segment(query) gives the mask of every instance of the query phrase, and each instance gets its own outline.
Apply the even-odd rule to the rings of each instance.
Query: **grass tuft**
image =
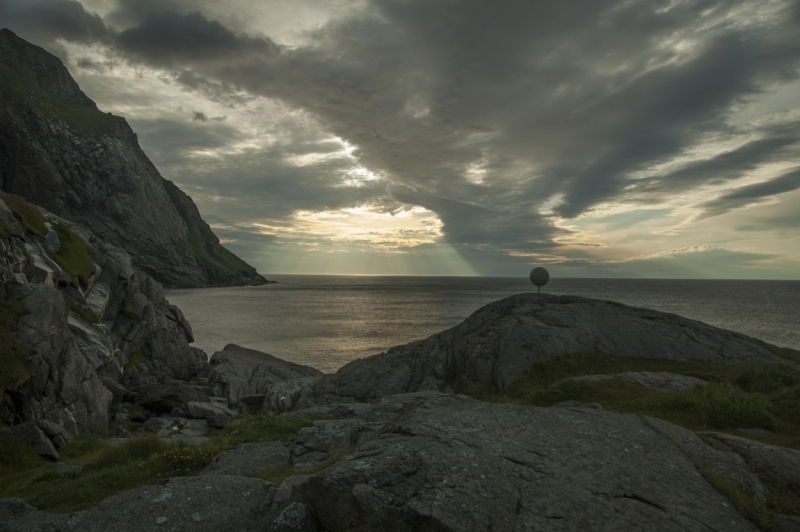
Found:
[[[312,420],[290,420],[277,416],[258,415],[236,421],[224,429],[215,432],[207,443],[199,445],[165,441],[152,434],[138,436],[112,446],[104,444],[98,435],[76,439],[61,450],[62,460],[69,464],[84,467],[84,473],[79,477],[59,475],[53,464],[43,461],[27,447],[0,439],[0,473],[3,477],[0,487],[0,497],[20,497],[39,509],[54,512],[70,512],[89,508],[104,498],[169,477],[193,475],[208,464],[215,455],[242,443],[293,437],[300,428],[311,425]]]
[[[36,206],[28,202],[20,196],[0,191],[0,197],[6,204],[23,227],[26,230],[30,233],[44,237],[48,231],[45,222],[44,216]]]
[[[137,351],[129,355],[125,366],[137,369],[146,361],[146,357],[144,353],[140,351]]]
[[[537,406],[549,406],[563,401],[598,402],[605,408],[658,417],[693,430],[713,430],[732,431],[738,428],[761,428],[773,431],[772,435],[757,439],[768,443],[800,449],[800,370],[784,364],[736,364],[726,365],[695,361],[670,361],[627,358],[578,353],[564,355],[532,364],[529,370],[519,375],[506,390],[498,393],[482,388],[471,390],[470,395],[482,400]],[[581,375],[612,374],[630,371],[668,372],[702,378],[711,384],[673,395],[655,392],[640,385],[617,380],[589,382],[564,379]]]
[[[95,272],[95,266],[88,252],[84,241],[64,224],[55,224],[54,229],[59,237],[60,245],[59,251],[54,254],[53,258],[58,265],[72,277],[72,284],[77,287],[79,283],[84,286],[88,285],[88,280]]]
[[[773,521],[771,513],[767,507],[767,500],[763,497],[757,497],[750,496],[743,492],[740,488],[729,481],[722,478],[712,471],[698,466],[698,471],[721,493],[728,498],[738,511],[757,526],[761,530],[765,532],[777,532],[778,529]]]
[[[217,433],[215,438],[229,448],[243,443],[274,440],[294,437],[301,428],[311,426],[312,419],[295,420],[273,415],[260,414],[260,415],[249,416],[243,419],[235,421]]]
[[[89,323],[94,324],[100,323],[100,318],[90,309],[81,305],[70,297],[64,296],[65,303],[70,311],[73,311],[79,315],[83,320]]]

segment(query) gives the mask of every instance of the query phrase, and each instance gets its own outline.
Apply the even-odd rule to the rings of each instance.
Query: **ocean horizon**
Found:
[[[518,293],[536,291],[527,278],[318,275],[273,275],[266,277],[277,284],[254,287],[238,287],[168,290],[165,297],[183,311],[193,328],[196,345],[210,355],[231,343],[265,352],[283,359],[332,372],[352,360],[380,353],[391,347],[424,338],[458,324],[483,305]],[[553,278],[541,291],[559,295],[572,295],[616,301],[624,304],[672,313],[745,334],[779,346],[800,349],[800,332],[797,317],[800,313],[800,281],[565,278]]]

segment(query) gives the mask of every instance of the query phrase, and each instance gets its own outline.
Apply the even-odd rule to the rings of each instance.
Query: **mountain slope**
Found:
[[[9,30],[0,31],[0,188],[41,206],[58,215],[90,227],[102,240],[121,247],[131,254],[134,264],[168,287],[196,287],[222,285],[262,284],[266,282],[253,268],[223,247],[200,215],[192,200],[170,181],[164,180],[139,146],[136,136],[123,118],[104,113],[82,92],[58,58],[18,37]]]

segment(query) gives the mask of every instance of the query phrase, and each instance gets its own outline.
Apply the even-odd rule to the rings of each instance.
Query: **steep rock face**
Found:
[[[322,377],[300,400],[298,408],[340,400],[368,401],[394,394],[451,387],[460,390],[469,390],[480,384],[496,390],[504,389],[534,362],[567,353],[589,352],[597,354],[667,360],[698,360],[720,363],[771,362],[789,362],[775,354],[762,341],[676,315],[609,302],[573,296],[558,296],[531,293],[513,296],[484,306],[459,325],[423,340],[392,348],[385,353],[351,362],[334,374]]]
[[[124,119],[100,112],[92,101],[82,93],[60,60],[3,28],[0,32],[0,187],[65,218],[91,228],[100,239],[123,249],[131,255],[134,265],[165,285],[172,287],[194,287],[216,285],[262,284],[266,282],[253,268],[224,248],[200,215],[192,200],[172,183],[163,179],[139,146],[136,137]]]
[[[132,267],[130,257],[120,249],[100,241],[89,231],[22,201],[20,197],[4,196],[16,206],[14,214],[0,199],[0,306],[3,323],[0,333],[4,351],[0,360],[0,420],[11,425],[34,421],[54,434],[64,433],[67,437],[94,433],[107,427],[110,406],[121,401],[129,391],[147,384],[191,378],[207,365],[205,353],[188,345],[193,335],[181,313],[164,299],[160,285],[148,276]],[[78,273],[78,260],[83,260],[83,273]]]

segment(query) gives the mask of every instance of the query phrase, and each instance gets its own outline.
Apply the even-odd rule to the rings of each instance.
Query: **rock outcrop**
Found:
[[[192,200],[171,182],[164,179],[140,148],[135,135],[123,118],[104,113],[82,92],[59,59],[18,37],[7,28],[0,31],[0,189],[23,197],[55,214],[92,229],[100,240],[125,250],[132,257],[132,265],[168,287],[195,287],[217,285],[263,284],[268,282],[250,266],[223,247],[200,215]]]
[[[14,211],[0,198],[0,305],[4,322],[0,416],[7,426],[34,422],[58,448],[74,436],[95,433],[108,427],[111,404],[118,404],[148,384],[164,384],[191,379],[207,365],[205,353],[189,345],[193,333],[181,313],[165,300],[160,285],[146,274],[135,269],[128,254],[111,244],[105,243],[88,230],[24,202],[21,198],[7,195],[5,199],[13,203]]]
[[[304,392],[298,403],[298,408],[345,400],[365,402],[396,394],[427,390],[469,390],[481,385],[497,391],[505,389],[518,374],[526,370],[533,362],[568,353],[585,353],[666,360],[697,360],[724,364],[731,363],[766,362],[789,363],[786,359],[775,354],[762,341],[675,315],[616,303],[573,296],[557,296],[545,294],[519,294],[484,306],[459,325],[425,339],[392,348],[385,353],[351,362],[332,375],[326,375]]]
[[[249,407],[270,412],[280,412],[291,410],[302,392],[324,374],[315,368],[286,361],[260,351],[249,349],[233,344],[227,344],[222,351],[214,353],[210,359],[210,364],[201,375],[219,396],[227,397],[229,405],[233,406],[238,402],[244,402]]]
[[[171,479],[112,497],[88,511],[64,515],[43,513],[17,500],[0,500],[0,517],[9,532],[35,529],[61,531],[130,530],[168,529],[177,531],[226,529],[263,531],[414,530],[460,531],[573,530],[612,531],[620,530],[754,532],[759,529],[738,512],[734,506],[707,478],[711,474],[757,497],[767,490],[736,450],[709,445],[688,430],[648,417],[581,407],[530,408],[512,405],[484,403],[462,396],[425,392],[392,396],[375,403],[357,405],[358,417],[319,422],[300,433],[287,449],[285,442],[251,443],[219,455],[198,477]],[[255,478],[259,469],[303,472],[308,463],[292,463],[291,450],[300,445],[345,454],[320,472],[291,476],[276,485]],[[796,518],[777,515],[772,522],[788,530]],[[779,458],[791,468],[800,464],[800,457],[790,453]],[[352,404],[327,406],[345,412]]]

